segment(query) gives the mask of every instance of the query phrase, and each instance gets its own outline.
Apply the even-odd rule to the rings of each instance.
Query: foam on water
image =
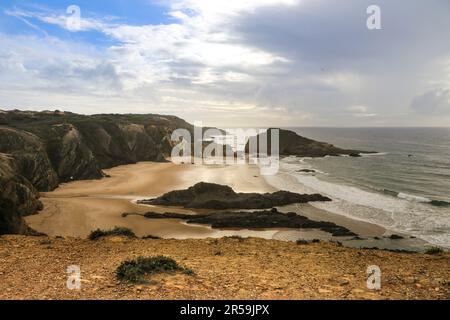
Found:
[[[431,203],[432,201],[432,200],[425,197],[423,197],[411,195],[404,193],[400,193],[396,196],[399,198],[404,199],[409,201],[413,201],[421,203]]]
[[[359,187],[331,182],[323,179],[327,177],[322,173],[310,174],[299,173],[298,170],[307,169],[317,170],[303,160],[291,156],[280,161],[280,170],[277,175],[266,177],[267,182],[278,189],[302,193],[319,193],[332,198],[333,202],[317,203],[311,203],[315,207],[358,220],[369,222],[382,226],[392,231],[400,232],[414,236],[440,246],[450,247],[450,215],[447,208],[441,208],[430,205],[431,200],[427,198],[409,195],[404,193],[398,193],[397,196],[379,193],[374,190],[365,190]]]

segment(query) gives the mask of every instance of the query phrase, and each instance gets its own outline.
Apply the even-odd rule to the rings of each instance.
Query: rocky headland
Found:
[[[271,149],[272,147],[270,138],[273,130],[278,130],[279,134],[279,152],[280,156],[318,157],[333,156],[341,156],[345,155],[353,157],[359,157],[363,154],[376,153],[373,151],[349,150],[340,148],[328,143],[317,141],[303,137],[292,131],[288,130],[271,128],[266,133],[260,134],[258,136],[250,138],[245,149],[247,153],[250,152],[250,146],[252,143],[255,147],[260,139],[267,140],[267,154],[271,155]],[[258,148],[255,149],[259,152]]]

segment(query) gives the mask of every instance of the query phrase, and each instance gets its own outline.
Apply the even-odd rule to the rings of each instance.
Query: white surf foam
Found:
[[[380,152],[378,153],[360,153],[360,156],[365,157],[379,156],[383,156],[389,154],[385,152]]]
[[[422,203],[431,203],[432,201],[432,200],[425,197],[416,196],[404,193],[399,193],[397,197],[401,199],[404,199],[410,201]]]
[[[398,198],[362,189],[355,186],[343,185],[323,180],[314,175],[305,175],[296,171],[303,169],[315,169],[304,163],[294,163],[283,160],[280,164],[280,171],[278,175],[266,177],[268,183],[279,189],[302,193],[319,193],[332,198],[333,202],[319,203],[311,203],[316,207],[337,214],[349,217],[353,219],[374,223],[393,231],[409,234],[425,240],[433,244],[450,247],[450,210],[446,208],[438,208],[428,205],[429,199],[405,194],[399,194]]]

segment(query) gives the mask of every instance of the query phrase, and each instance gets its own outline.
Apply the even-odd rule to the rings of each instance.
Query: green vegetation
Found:
[[[179,272],[189,275],[194,275],[194,272],[190,269],[180,266],[176,261],[171,258],[163,256],[157,256],[155,257],[138,257],[137,259],[125,261],[117,268],[116,277],[118,280],[133,283],[147,283],[145,276],[151,276],[157,274],[164,273],[171,274]]]
[[[426,254],[435,255],[441,254],[445,251],[441,248],[437,247],[432,247],[428,249],[425,252]]]
[[[142,239],[146,240],[150,239],[152,240],[156,240],[161,239],[160,237],[151,235],[146,235],[148,236],[144,236]]]
[[[103,237],[112,236],[123,236],[129,238],[136,238],[136,236],[132,230],[127,228],[121,227],[115,227],[114,229],[108,230],[102,230],[98,229],[94,231],[91,232],[88,238],[91,240],[97,240]]]

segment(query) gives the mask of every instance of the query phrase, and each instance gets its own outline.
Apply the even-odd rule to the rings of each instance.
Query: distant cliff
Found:
[[[77,180],[103,178],[102,169],[143,161],[164,161],[170,154],[174,144],[170,138],[174,129],[183,128],[193,133],[194,127],[182,119],[173,116],[147,115],[96,115],[88,116],[56,111],[43,112],[17,111],[0,112],[0,224],[0,233],[27,233],[27,229],[20,217],[34,213],[43,206],[39,201],[38,191],[50,191],[56,188],[59,183]]]
[[[292,155],[302,157],[315,157],[336,156],[347,155],[355,157],[359,157],[361,153],[373,153],[375,152],[356,150],[351,150],[339,148],[331,144],[317,141],[303,137],[292,131],[281,129],[279,129],[279,152],[280,156],[288,156]],[[277,130],[275,129],[269,129],[266,134],[261,134],[248,140],[253,140],[253,143],[262,138],[267,140],[267,153],[271,155],[271,136],[272,130]],[[246,146],[246,151],[248,154],[249,150],[250,142],[248,142]]]

